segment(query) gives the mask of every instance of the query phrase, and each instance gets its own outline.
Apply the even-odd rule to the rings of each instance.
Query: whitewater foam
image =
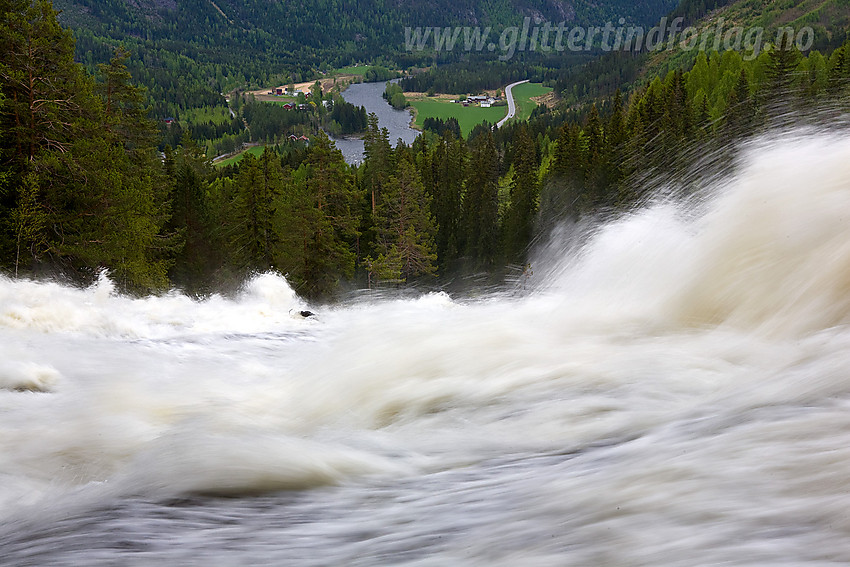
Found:
[[[179,294],[137,299],[120,296],[105,279],[83,290],[42,282],[0,280],[0,503],[6,517],[34,517],[40,508],[64,509],[66,499],[113,505],[128,498],[154,500],[191,494],[242,495],[336,484],[332,502],[298,529],[347,534],[357,542],[359,523],[371,520],[411,539],[411,549],[434,544],[415,531],[416,522],[432,522],[421,531],[447,534],[438,549],[445,564],[467,556],[558,564],[693,564],[695,548],[708,563],[736,563],[735,557],[755,558],[753,564],[803,563],[827,547],[833,559],[850,559],[846,535],[848,418],[850,388],[850,142],[830,135],[772,137],[748,149],[725,182],[685,205],[667,200],[597,228],[584,246],[568,255],[554,245],[534,260],[534,280],[545,280],[522,295],[506,293],[475,301],[458,301],[443,293],[322,308],[320,318],[294,319],[288,312],[306,306],[278,274],[253,278],[236,297],[195,301]],[[337,545],[306,549],[327,558],[351,543],[342,536]],[[336,522],[360,511],[368,517],[347,527]],[[355,564],[337,555],[324,563]],[[388,540],[374,537],[368,543],[379,548]],[[268,541],[290,541],[276,532]]]
[[[158,338],[218,332],[251,333],[292,328],[288,311],[304,309],[307,304],[297,296],[282,276],[272,273],[261,274],[249,279],[233,300],[216,294],[200,302],[178,292],[141,298],[120,295],[106,273],[102,272],[96,282],[88,288],[80,289],[55,283],[0,278],[0,327],[45,332],[72,332],[105,337]]]

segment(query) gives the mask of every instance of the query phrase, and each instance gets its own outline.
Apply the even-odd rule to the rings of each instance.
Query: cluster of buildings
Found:
[[[296,96],[299,91],[292,89],[288,87],[279,87],[274,89],[274,91],[269,91],[267,94],[277,96]],[[306,96],[310,96],[310,92],[306,92]]]
[[[501,97],[495,97],[488,95],[473,95],[468,97],[464,100],[451,100],[455,103],[462,103],[464,107],[476,104],[482,108],[488,108],[501,101]]]

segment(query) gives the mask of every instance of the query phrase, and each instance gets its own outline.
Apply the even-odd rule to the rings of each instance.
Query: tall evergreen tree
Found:
[[[765,75],[766,81],[761,90],[763,104],[761,105],[767,112],[769,116],[775,119],[787,114],[798,96],[798,67],[800,60],[800,53],[791,45],[789,48],[775,48],[769,52]]]
[[[237,190],[233,214],[240,228],[236,233],[235,250],[242,265],[250,269],[265,270],[274,267],[275,252],[279,238],[275,225],[275,216],[278,198],[283,190],[283,173],[278,155],[267,147],[259,158],[255,158],[249,154],[242,160],[237,181]]]
[[[311,144],[306,162],[306,192],[311,201],[309,208],[309,243],[302,276],[306,292],[312,296],[324,296],[333,293],[342,279],[353,276],[355,261],[354,249],[357,233],[357,201],[353,174],[345,162],[342,154],[324,133],[320,133]]]
[[[372,273],[380,279],[402,279],[408,281],[419,276],[433,274],[436,270],[436,254],[434,240],[436,229],[430,210],[430,197],[426,192],[414,165],[407,155],[403,155],[397,166],[397,173],[388,180],[375,214],[374,224],[378,233],[376,245],[377,256],[369,259]]]
[[[447,132],[431,147],[427,157],[428,168],[426,189],[432,196],[431,210],[437,226],[436,249],[440,265],[444,267],[459,255],[459,236],[461,216],[461,205],[466,163],[466,150],[463,141],[455,138],[452,134]]]
[[[531,240],[535,216],[537,211],[539,186],[535,146],[534,142],[529,135],[526,126],[522,125],[517,132],[513,165],[513,175],[510,194],[510,202],[504,222],[505,246],[509,261],[524,261],[527,248]]]
[[[498,154],[492,134],[489,130],[487,133],[476,138],[472,146],[463,202],[463,226],[465,230],[465,251],[478,266],[493,267],[500,253],[498,216],[499,210],[499,177],[500,167]]]
[[[176,234],[177,246],[178,250],[169,276],[178,284],[193,289],[207,278],[210,272],[209,258],[208,217],[206,197],[211,171],[211,166],[203,151],[188,135],[184,134],[181,145],[172,152],[166,152],[165,166],[172,207],[171,216],[165,229]],[[236,214],[234,216],[240,223],[243,218]],[[238,238],[234,231],[234,238]]]

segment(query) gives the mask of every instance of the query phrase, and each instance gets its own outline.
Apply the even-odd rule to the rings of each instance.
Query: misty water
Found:
[[[368,114],[374,113],[378,118],[379,126],[388,130],[390,142],[394,147],[399,139],[410,145],[420,132],[410,127],[412,116],[409,110],[398,110],[392,107],[383,97],[387,82],[383,82],[358,83],[348,86],[342,93],[343,98],[348,102],[358,107],[363,106]],[[334,138],[335,146],[340,149],[347,163],[352,164],[359,164],[363,159],[364,146],[362,138],[358,137]]]
[[[825,134],[789,134],[761,141],[743,152],[725,180],[688,201],[664,200],[594,229],[578,248],[555,239],[535,255],[528,285],[472,299],[435,293],[410,298],[368,297],[333,306],[307,304],[277,275],[265,274],[248,281],[237,297],[196,301],[176,293],[140,299],[121,296],[105,276],[87,290],[46,282],[0,279],[0,562],[4,565],[289,565],[542,566],[847,565],[850,557],[850,140]],[[302,308],[317,312],[317,317],[299,318]]]

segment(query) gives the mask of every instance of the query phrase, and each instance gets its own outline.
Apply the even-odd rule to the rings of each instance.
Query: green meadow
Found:
[[[335,70],[334,74],[345,75],[357,75],[364,76],[366,73],[372,66],[366,65],[361,65],[359,66],[351,66],[342,68]]]
[[[253,146],[237,154],[223,160],[214,163],[215,167],[222,167],[238,163],[245,155],[249,153],[258,157],[263,153],[265,146],[262,145],[258,146]]]
[[[219,106],[215,107],[207,106],[197,108],[192,108],[182,111],[179,121],[184,124],[188,123],[197,124],[208,122],[215,124],[223,124],[232,120],[231,114],[227,107]]]
[[[501,106],[486,108],[474,106],[465,107],[461,104],[427,98],[418,100],[410,100],[410,104],[416,109],[416,116],[415,123],[416,127],[422,129],[425,118],[439,118],[444,120],[453,117],[457,119],[462,133],[465,138],[477,124],[486,121],[494,124],[504,117],[507,111],[507,106]]]
[[[522,121],[527,120],[537,105],[531,98],[540,96],[548,93],[554,90],[550,87],[546,87],[539,83],[523,83],[512,88],[512,94],[517,106],[516,114],[514,119]]]

